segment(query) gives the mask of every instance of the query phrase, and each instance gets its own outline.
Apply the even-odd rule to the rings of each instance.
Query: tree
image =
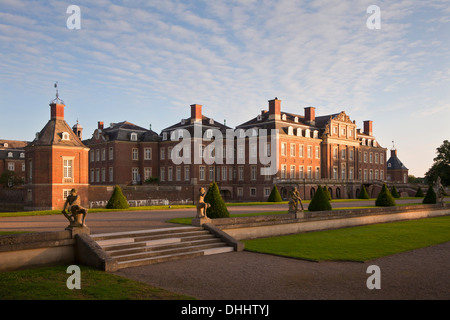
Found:
[[[116,185],[112,194],[106,206],[107,209],[125,209],[129,208],[129,205],[125,196],[123,195],[122,190],[118,185]]]
[[[330,201],[332,200],[331,193],[330,193],[328,188],[327,187],[326,185],[324,188],[323,186],[323,191],[324,191],[329,201]]]
[[[415,195],[415,197],[424,197],[424,194],[421,188],[419,186]]]
[[[391,190],[391,195],[395,198],[400,198],[400,196],[395,186],[396,185],[394,185]]]
[[[205,203],[209,203],[210,207],[206,211],[208,218],[224,218],[229,217],[229,212],[224,201],[221,196],[217,183],[214,182],[210,184],[210,187],[207,192],[204,199]]]
[[[282,202],[282,198],[280,194],[276,185],[274,185],[270,194],[267,201],[270,202]]]
[[[11,187],[23,185],[24,182],[22,177],[19,176],[16,172],[8,170],[5,170],[0,177],[0,184],[1,184],[6,188],[11,188]]]
[[[450,142],[446,139],[441,146],[437,148],[437,156],[433,160],[434,162],[431,168],[426,172],[425,177],[427,183],[431,184],[436,181],[438,176],[442,177],[441,178],[441,183],[445,186],[450,186]]]
[[[364,185],[363,185],[360,193],[358,198],[361,199],[369,199],[369,196]]]
[[[309,212],[310,211],[321,211],[332,210],[332,208],[327,196],[325,192],[321,186],[318,186],[318,188],[313,197],[308,207]]]
[[[378,206],[394,206],[396,205],[394,197],[391,194],[388,188],[387,188],[386,184],[383,184],[382,190],[380,192],[376,200],[375,205]]]
[[[430,185],[424,198],[422,203],[425,204],[435,204],[437,201],[436,193],[435,192],[432,186],[433,185]]]

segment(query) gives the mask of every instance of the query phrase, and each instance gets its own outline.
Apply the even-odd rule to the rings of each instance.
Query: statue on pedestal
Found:
[[[438,177],[435,184],[435,191],[437,199],[437,202],[439,202],[443,203],[444,201],[444,197],[446,194],[443,186],[441,183],[441,179],[438,175]]]
[[[200,188],[199,191],[197,206],[197,214],[196,218],[207,218],[206,210],[210,207],[210,204],[204,202],[204,198],[206,194],[206,193],[204,188]]]
[[[69,194],[63,208],[62,212],[69,222],[70,222],[69,227],[86,227],[85,221],[88,210],[81,206],[81,202],[80,198],[77,194],[77,190],[72,188],[70,196]],[[67,207],[67,212],[66,210]]]
[[[302,200],[298,191],[296,187],[294,187],[294,189],[290,192],[289,207],[289,213],[293,213],[302,212],[304,211],[304,206],[303,208]],[[299,209],[299,203],[301,207],[301,210]]]

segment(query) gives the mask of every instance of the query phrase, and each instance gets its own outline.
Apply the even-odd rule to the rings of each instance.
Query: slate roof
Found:
[[[192,137],[194,134],[194,123],[191,123],[191,118],[186,118],[175,124],[171,126],[164,128],[161,132],[161,138],[164,133],[168,133],[167,140],[170,140],[170,133],[175,130],[179,129],[183,129],[189,131]],[[233,129],[210,118],[202,115],[202,122],[201,120],[202,128],[202,132],[208,129],[217,129],[223,133],[225,133],[227,129]]]
[[[387,162],[387,169],[390,170],[394,170],[399,169],[404,170],[408,170],[406,167],[400,160],[397,156],[391,156]],[[389,165],[390,163],[390,167]]]
[[[136,133],[137,137],[137,142],[148,142],[159,141],[159,135],[155,132],[151,130],[138,126],[132,123],[127,121],[117,123],[113,123],[110,127],[105,128],[102,130],[97,129],[94,133],[94,136],[97,132],[100,134],[108,141],[131,141],[131,133]],[[95,137],[82,141],[86,144],[90,144],[95,143]]]
[[[71,127],[67,124],[65,120],[59,119],[50,119],[47,123],[43,129],[39,132],[38,136],[33,141],[28,144],[28,146],[62,146],[81,147],[85,147],[78,137],[73,131]],[[62,140],[62,133],[64,132],[68,133],[70,139],[66,140]]]
[[[26,141],[8,140],[6,140],[0,139],[0,150],[7,149],[22,149],[30,142]],[[5,144],[7,144],[7,147],[5,147]]]

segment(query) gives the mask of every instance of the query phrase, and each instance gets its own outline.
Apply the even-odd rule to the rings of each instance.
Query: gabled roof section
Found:
[[[387,162],[387,169],[390,170],[408,170],[406,167],[400,160],[397,156],[393,155],[394,156],[391,156]]]
[[[61,146],[82,147],[86,147],[84,145],[66,122],[65,120],[59,119],[52,119],[47,122],[45,127],[38,133],[37,137],[33,141],[28,144],[28,146]]]
[[[2,150],[7,149],[5,150],[12,149],[22,149],[26,147],[27,146],[29,142],[27,141],[10,140],[6,140],[0,139],[0,150]]]
[[[125,141],[144,142],[148,142],[159,141],[159,135],[153,131],[139,126],[127,121],[116,123],[111,123],[110,127],[103,129],[97,129],[95,130],[92,138],[85,140],[85,143],[88,144],[100,143],[106,141]]]

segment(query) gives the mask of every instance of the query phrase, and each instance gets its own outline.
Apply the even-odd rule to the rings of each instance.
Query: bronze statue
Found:
[[[290,194],[289,207],[289,212],[295,212],[299,211],[299,203],[301,207],[301,211],[304,211],[304,206],[303,208],[302,200],[298,191],[296,187],[294,187]]]
[[[204,198],[206,194],[205,189],[200,187],[199,192],[197,206],[197,218],[207,218],[206,210],[210,207],[210,204],[204,202]]]
[[[64,208],[62,212],[67,219],[69,220],[70,224],[69,226],[82,227],[86,227],[85,221],[88,210],[81,206],[81,202],[80,198],[77,194],[77,189],[72,189],[70,194],[67,199],[64,205]],[[67,207],[67,212],[66,210]]]
[[[443,186],[441,183],[441,179],[438,175],[438,177],[435,184],[435,191],[437,198],[437,202],[441,202],[442,203],[444,202],[444,198],[446,194]]]

